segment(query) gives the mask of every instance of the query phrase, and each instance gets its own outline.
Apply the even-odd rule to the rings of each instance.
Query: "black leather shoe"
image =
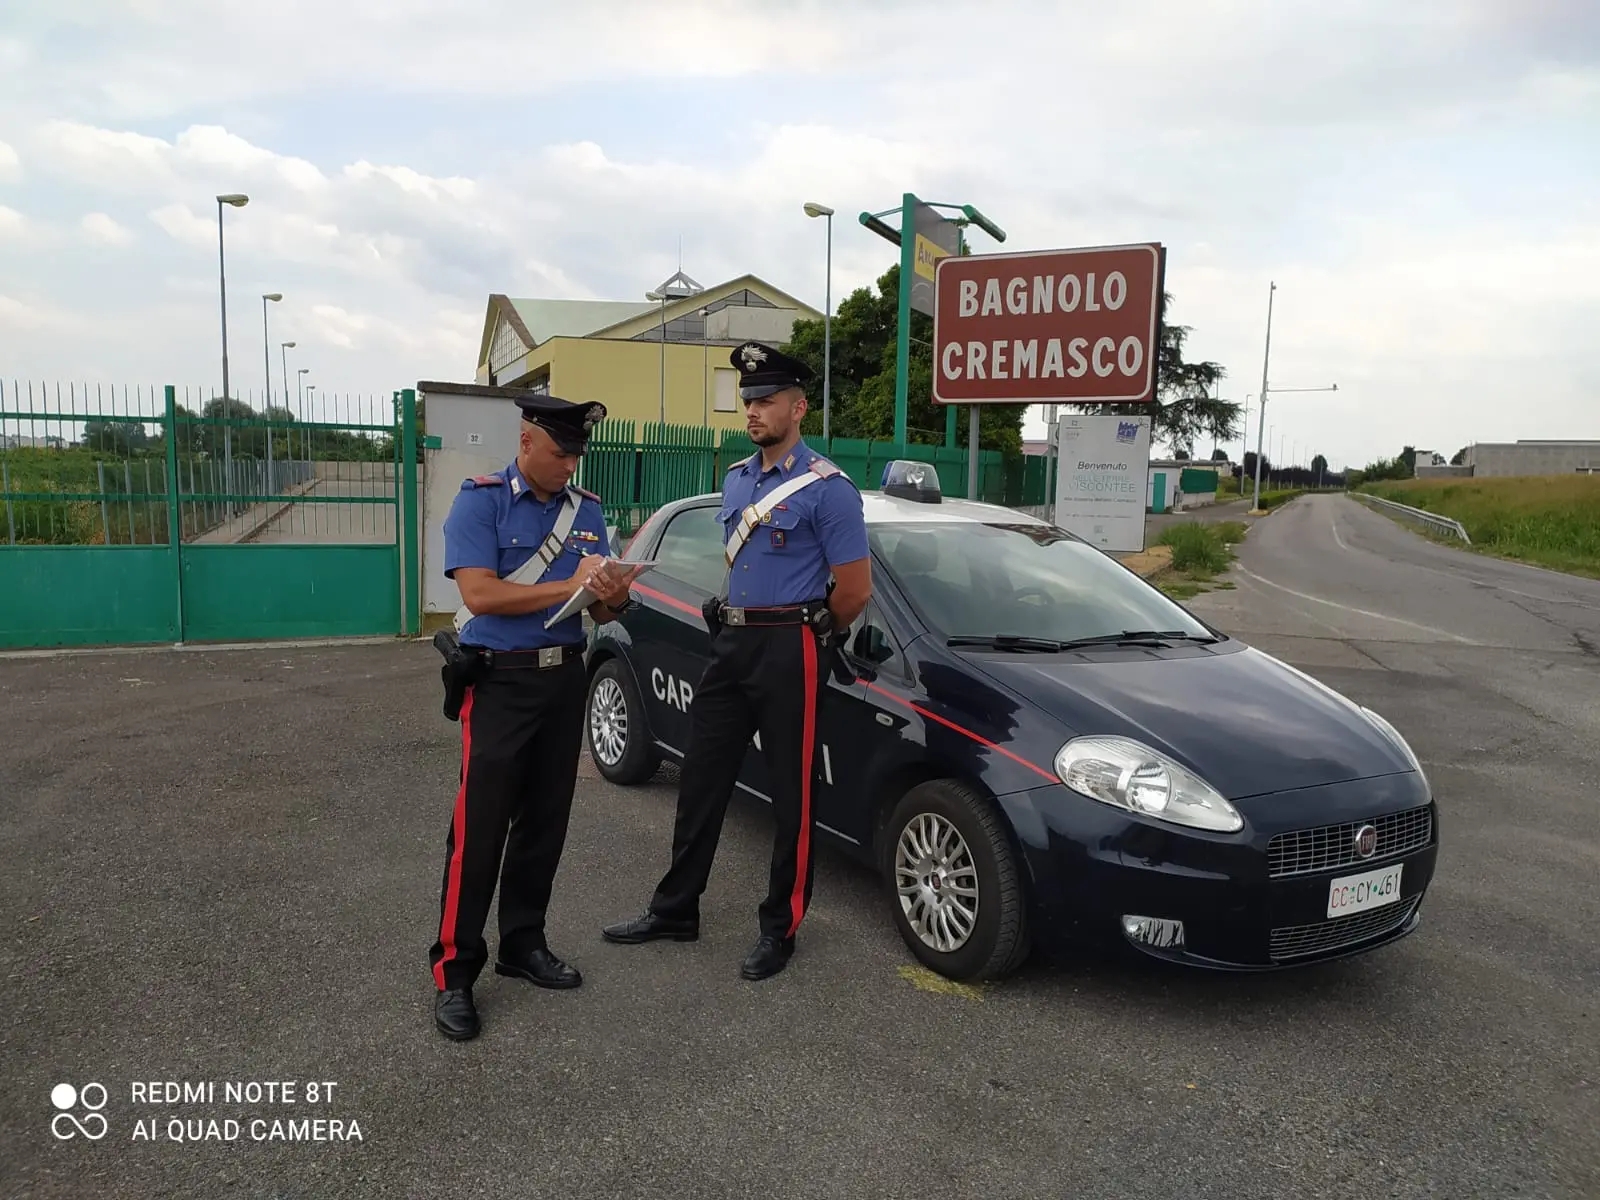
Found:
[[[497,974],[524,979],[542,987],[558,989],[576,988],[582,984],[582,977],[579,972],[546,949],[538,949],[511,959],[498,958],[494,968]]]
[[[795,944],[793,938],[779,938],[769,935],[762,935],[744,961],[741,971],[743,978],[750,980],[761,980],[777,974],[784,969],[793,953]]]
[[[689,942],[698,940],[698,920],[664,918],[648,910],[639,917],[605,927],[602,932],[606,940],[622,944],[636,944],[661,939],[669,939],[681,942]]]
[[[435,1023],[440,1032],[452,1040],[463,1041],[475,1038],[480,1031],[480,1023],[470,988],[440,990],[437,994],[435,1005]]]

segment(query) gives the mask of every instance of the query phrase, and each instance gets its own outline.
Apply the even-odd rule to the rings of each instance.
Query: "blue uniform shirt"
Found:
[[[794,604],[825,597],[831,565],[867,558],[869,551],[860,492],[846,473],[839,471],[790,495],[751,533],[733,563],[728,582],[728,603],[738,607],[764,607]],[[801,442],[778,465],[763,471],[760,452],[730,470],[723,483],[723,505],[718,515],[724,530],[724,547],[739,525],[743,509],[770,494],[787,481],[805,473],[822,457]]]
[[[532,558],[553,529],[567,498],[561,493],[542,503],[513,463],[498,473],[464,480],[444,525],[445,574],[453,578],[457,568],[487,568],[504,579]],[[547,631],[543,623],[560,605],[539,612],[520,615],[475,615],[460,632],[461,643],[501,650],[536,649],[554,645],[580,643],[584,640],[581,614],[575,614]],[[573,489],[582,501],[562,550],[541,582],[554,582],[572,578],[583,555],[610,553],[601,503],[588,493]]]

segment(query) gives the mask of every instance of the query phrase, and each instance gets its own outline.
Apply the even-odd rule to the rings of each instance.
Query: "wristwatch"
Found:
[[[612,607],[611,610],[614,614],[621,615],[631,611],[639,606],[639,602],[636,596],[630,590],[624,602],[619,606]]]
[[[814,631],[824,643],[828,642],[834,634],[836,621],[833,614],[829,608],[823,606],[809,618],[809,623]]]

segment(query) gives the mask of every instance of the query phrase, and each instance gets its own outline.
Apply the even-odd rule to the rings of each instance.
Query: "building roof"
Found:
[[[644,314],[658,311],[657,306],[648,301],[556,300],[509,298],[511,303],[536,345],[557,336],[583,337]]]

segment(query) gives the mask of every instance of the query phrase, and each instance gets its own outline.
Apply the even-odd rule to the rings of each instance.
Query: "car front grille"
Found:
[[[1371,819],[1276,834],[1268,844],[1269,877],[1273,879],[1316,873],[1379,860],[1406,853],[1428,845],[1433,835],[1432,806],[1423,806]],[[1368,822],[1377,829],[1377,847],[1370,859],[1359,859],[1355,847],[1355,833]]]
[[[1269,953],[1277,961],[1331,953],[1348,946],[1393,932],[1410,919],[1421,897],[1412,898],[1377,909],[1307,925],[1281,927],[1271,930]]]

